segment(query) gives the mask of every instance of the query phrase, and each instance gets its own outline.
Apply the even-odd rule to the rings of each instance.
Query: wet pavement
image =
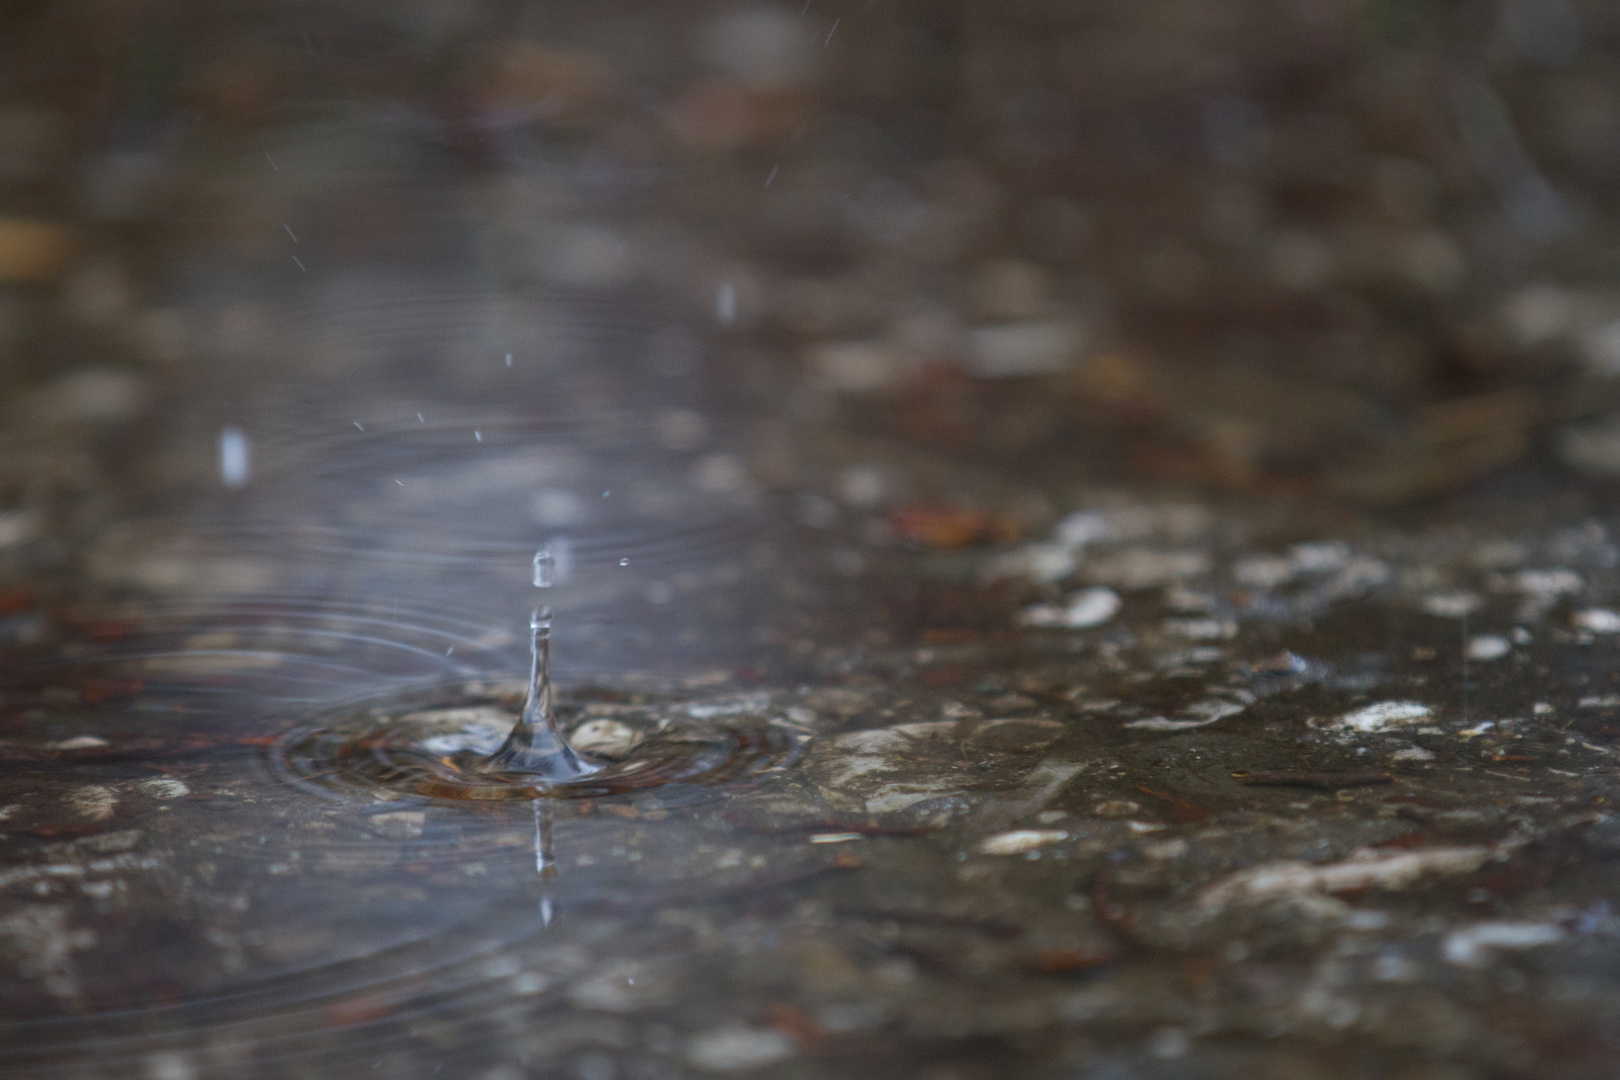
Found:
[[[1599,1079],[1620,1061],[1620,522],[1613,513],[1620,313],[1608,276],[1616,106],[1611,15],[1544,0],[1461,13],[1408,5],[954,5],[821,5],[334,7],[10,8],[0,119],[0,1076],[165,1079],[770,1077]],[[609,783],[469,783],[524,709],[530,608],[551,607],[557,724]]]

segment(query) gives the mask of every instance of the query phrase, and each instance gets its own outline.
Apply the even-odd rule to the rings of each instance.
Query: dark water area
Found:
[[[1592,3],[1061,4],[302,4],[12,4],[0,20],[0,1077],[83,1080],[626,1080],[688,1078],[1598,1080],[1620,1062],[1620,519],[1620,296],[1611,282],[1620,105],[1614,16]]]

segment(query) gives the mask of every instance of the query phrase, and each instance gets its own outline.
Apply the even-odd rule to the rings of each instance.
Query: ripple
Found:
[[[627,742],[611,758],[593,757],[596,770],[574,779],[544,782],[528,775],[491,770],[488,759],[517,719],[514,696],[461,694],[398,699],[342,712],[322,722],[300,726],[282,736],[271,749],[270,759],[277,774],[296,784],[327,792],[393,793],[400,797],[460,801],[499,801],[549,799],[597,799],[659,790],[661,805],[685,805],[715,797],[722,791],[760,782],[796,761],[801,747],[796,734],[761,717],[735,716],[700,720],[680,715],[666,704],[615,720]]]

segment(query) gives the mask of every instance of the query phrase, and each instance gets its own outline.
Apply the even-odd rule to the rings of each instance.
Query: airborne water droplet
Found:
[[[631,561],[626,557],[619,560],[619,566],[623,567],[627,567]]]
[[[533,585],[538,588],[550,588],[555,584],[556,570],[556,558],[548,547],[536,552],[533,558]]]

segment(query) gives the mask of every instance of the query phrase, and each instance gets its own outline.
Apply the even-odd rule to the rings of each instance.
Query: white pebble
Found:
[[[1598,634],[1613,634],[1620,633],[1620,614],[1608,609],[1593,608],[1579,611],[1573,615],[1572,622],[1575,628]]]
[[[785,1034],[768,1028],[723,1027],[694,1036],[688,1045],[685,1057],[688,1063],[697,1068],[713,1072],[734,1072],[759,1068],[785,1060],[795,1055],[795,1045]]]
[[[1068,833],[1062,830],[1042,829],[1026,829],[999,833],[984,840],[979,847],[980,853],[990,855],[1013,855],[1025,853],[1068,838]]]
[[[182,797],[190,792],[189,786],[181,780],[169,778],[155,778],[141,782],[137,786],[143,793],[155,799],[166,800]]]
[[[1122,606],[1121,598],[1114,590],[1104,587],[1095,587],[1075,592],[1063,605],[1051,604],[1034,605],[1020,612],[1019,622],[1026,626],[1074,629],[1090,628],[1101,625],[1114,617]]]
[[[1388,701],[1374,704],[1343,715],[1337,721],[1338,726],[1361,732],[1378,732],[1401,726],[1429,716],[1432,711],[1428,706],[1408,701]]]
[[[1453,932],[1446,937],[1442,949],[1442,954],[1448,963],[1461,966],[1474,966],[1485,962],[1489,949],[1521,949],[1555,944],[1564,938],[1565,932],[1557,925],[1506,921],[1478,923]]]
[[[1461,618],[1476,611],[1484,605],[1482,599],[1475,593],[1463,591],[1431,594],[1422,598],[1419,604],[1420,610],[1429,615],[1444,618]]]
[[[1507,639],[1498,635],[1480,635],[1470,638],[1466,650],[1467,659],[1479,661],[1489,661],[1503,657],[1511,651],[1511,647]]]
[[[1254,555],[1239,559],[1233,566],[1233,578],[1239,584],[1249,588],[1274,588],[1285,584],[1293,578],[1297,572],[1295,563],[1291,560],[1273,555]]]

